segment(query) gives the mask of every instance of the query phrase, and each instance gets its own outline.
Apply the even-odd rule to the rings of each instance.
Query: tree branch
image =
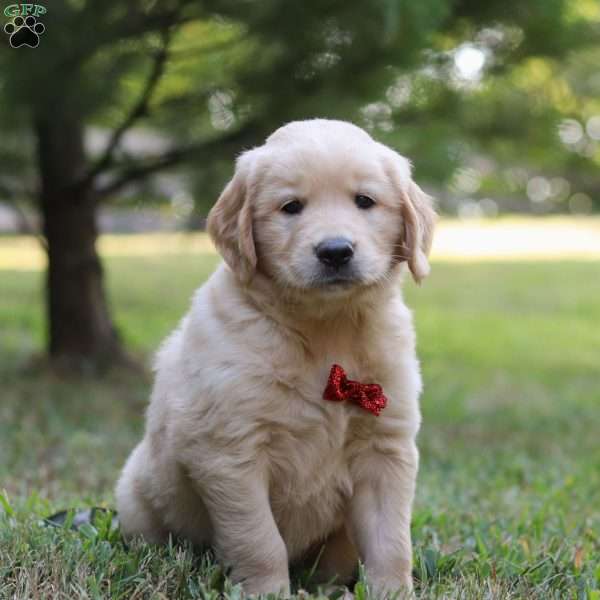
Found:
[[[26,212],[17,198],[20,196],[24,196],[29,199],[33,200],[34,193],[24,190],[16,191],[0,182],[0,194],[2,197],[2,201],[12,207],[16,214],[19,221],[20,232],[35,237],[46,251],[47,245],[45,238],[40,232],[38,227],[31,222]]]
[[[237,153],[243,146],[255,143],[261,133],[254,123],[249,123],[237,131],[220,138],[180,147],[168,151],[161,155],[151,159],[125,168],[118,174],[114,180],[95,190],[97,198],[105,198],[119,191],[128,185],[166,169],[179,165],[192,158],[198,158],[214,159],[215,155]]]
[[[139,119],[147,115],[149,104],[157,85],[162,77],[168,57],[171,35],[168,28],[162,32],[162,45],[156,53],[153,64],[141,94],[120,126],[115,129],[101,157],[82,178],[81,185],[86,186],[93,182],[95,178],[114,162],[114,153],[126,133]]]

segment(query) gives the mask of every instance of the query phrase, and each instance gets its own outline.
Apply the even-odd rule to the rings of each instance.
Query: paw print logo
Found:
[[[20,16],[15,17],[13,21],[6,24],[4,30],[10,37],[10,45],[14,48],[18,48],[22,46],[27,46],[31,48],[36,48],[39,44],[40,39],[39,36],[43,34],[46,27],[33,16],[29,15],[24,19]]]

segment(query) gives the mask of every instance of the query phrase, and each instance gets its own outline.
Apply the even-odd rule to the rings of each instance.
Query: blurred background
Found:
[[[110,503],[118,468],[140,434],[150,380],[147,369],[153,351],[186,311],[192,291],[204,281],[220,260],[203,230],[207,213],[233,169],[234,157],[289,120],[316,117],[349,119],[414,161],[416,180],[435,197],[441,217],[434,244],[432,274],[420,289],[407,282],[406,297],[415,314],[425,379],[422,475],[415,515],[416,567],[420,594],[484,597],[599,598],[600,374],[600,3],[596,0],[419,0],[314,1],[40,0],[34,6],[5,0],[1,17],[11,32],[24,25],[15,19],[33,14],[46,30],[26,39],[0,31],[0,491],[0,563],[9,597],[50,593],[44,584],[54,576],[63,595],[119,582],[126,598],[137,585],[155,586],[159,575],[149,570],[141,583],[103,571],[101,554],[67,577],[42,549],[31,518],[67,504]],[[192,588],[178,589],[164,576],[173,596],[196,597]]]
[[[59,0],[34,11],[26,4],[6,4],[4,15],[6,23],[35,11],[45,28],[36,47],[10,47],[7,34],[0,59],[0,229],[5,232],[38,235],[48,257],[47,342],[49,353],[63,362],[93,365],[118,360],[123,348],[116,337],[95,246],[96,233],[201,230],[206,215],[231,171],[234,155],[260,142],[274,129],[289,120],[319,116],[352,120],[415,161],[415,176],[436,197],[441,213],[462,218],[495,217],[505,213],[591,215],[600,205],[600,6],[596,0],[526,0],[510,7],[504,2],[374,0],[366,3],[333,1],[284,4],[275,0],[234,2],[144,1],[126,3]]]

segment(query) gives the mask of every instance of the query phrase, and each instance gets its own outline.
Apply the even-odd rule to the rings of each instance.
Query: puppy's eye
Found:
[[[293,215],[298,214],[303,210],[304,206],[299,200],[293,200],[288,202],[281,207],[281,211],[287,214]]]
[[[359,194],[355,196],[355,202],[358,208],[363,209],[369,209],[375,205],[375,201],[371,198],[363,194]]]

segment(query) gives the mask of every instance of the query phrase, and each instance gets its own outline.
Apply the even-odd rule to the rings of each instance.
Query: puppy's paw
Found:
[[[394,577],[390,578],[375,578],[368,580],[368,584],[371,598],[375,598],[379,600],[391,599],[396,600],[414,600],[415,596],[414,594],[412,577],[410,576],[399,578]]]
[[[276,594],[283,597],[290,597],[290,584],[289,579],[285,578],[269,577],[262,577],[258,576],[256,577],[248,578],[244,580],[243,585],[244,594],[247,596],[255,596],[261,594]]]

